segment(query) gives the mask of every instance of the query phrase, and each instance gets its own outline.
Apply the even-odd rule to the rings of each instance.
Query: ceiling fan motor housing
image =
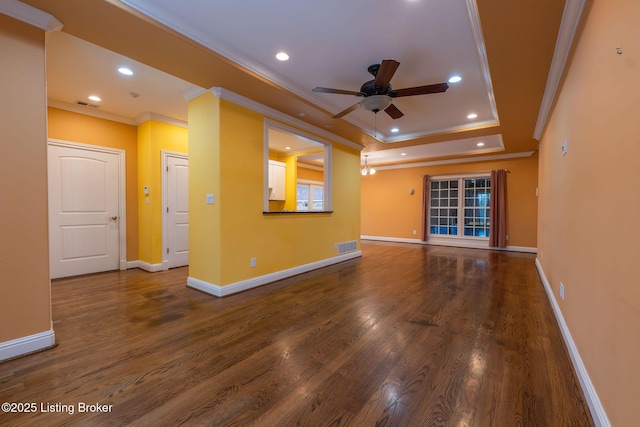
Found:
[[[388,94],[392,89],[392,85],[390,84],[385,88],[375,87],[375,80],[371,80],[366,82],[361,86],[360,91],[365,94],[365,96],[379,95]]]

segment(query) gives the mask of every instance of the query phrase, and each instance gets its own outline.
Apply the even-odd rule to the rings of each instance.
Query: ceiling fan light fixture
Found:
[[[366,97],[361,103],[362,106],[369,111],[377,112],[386,109],[392,102],[392,98],[387,95],[371,95],[373,96]]]

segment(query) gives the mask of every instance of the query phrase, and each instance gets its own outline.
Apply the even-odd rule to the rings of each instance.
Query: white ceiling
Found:
[[[499,133],[483,132],[481,137],[469,137],[463,132],[499,124],[480,22],[475,0],[345,0],[305,1],[223,0],[214,3],[202,0],[122,0],[121,2],[233,61],[331,115],[337,113],[363,99],[355,96],[311,92],[317,86],[357,91],[364,82],[373,78],[367,71],[367,67],[384,59],[395,59],[401,64],[391,80],[394,89],[445,82],[452,75],[462,75],[461,83],[452,83],[445,93],[395,98],[393,103],[406,115],[394,121],[384,111],[376,114],[361,108],[332,123],[345,120],[385,144],[368,151],[370,163],[408,162],[450,156],[469,156],[503,152],[506,148]],[[47,74],[50,105],[135,123],[154,117],[187,125],[187,108],[184,95],[198,89],[194,85],[136,61],[63,32],[52,32],[47,43]],[[427,135],[438,135],[448,133],[447,141],[417,145],[411,140]],[[122,65],[128,66],[136,73],[128,78],[115,72]],[[291,56],[287,62],[276,61],[275,53],[285,51]],[[95,104],[96,108],[74,106],[76,100]],[[87,99],[90,94],[101,95],[102,101],[94,102]],[[469,113],[477,113],[477,118],[467,119]],[[390,132],[396,126],[400,132]]]
[[[200,0],[122,0],[127,4],[156,20],[325,109],[335,114],[360,101],[357,96],[311,93],[312,88],[318,86],[358,91],[364,82],[373,79],[366,68],[385,59],[395,59],[401,63],[391,82],[395,89],[446,82],[454,73],[463,77],[462,82],[451,85],[446,93],[396,98],[393,103],[406,115],[395,121],[382,111],[374,120],[374,114],[362,108],[344,117],[373,136],[375,123],[377,137],[387,143],[439,132],[462,129],[497,122],[497,117],[474,1],[455,0],[443,1],[411,0],[380,1],[362,0],[331,0],[317,1],[281,0],[274,2],[259,0],[229,0],[213,3]],[[286,51],[291,57],[285,63],[274,58],[278,51]],[[471,112],[479,116],[472,120],[466,119]],[[399,128],[399,133],[391,133],[392,126]]]
[[[49,105],[67,108],[72,108],[78,111],[135,124],[146,120],[149,114],[187,124],[187,102],[182,94],[196,88],[189,83],[158,70],[70,35],[63,32],[52,32],[47,41],[47,84]],[[120,74],[117,69],[124,66],[131,69],[135,75],[127,76]],[[76,101],[89,103],[93,107],[76,107]],[[98,95],[102,100],[98,102],[89,100],[90,95]]]

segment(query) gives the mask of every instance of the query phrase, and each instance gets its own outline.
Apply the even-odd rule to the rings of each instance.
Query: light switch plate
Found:
[[[206,197],[206,204],[214,204],[214,194],[207,194]]]

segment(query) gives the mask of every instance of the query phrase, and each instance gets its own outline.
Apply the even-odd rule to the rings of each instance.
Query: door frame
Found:
[[[77,142],[48,138],[47,153],[47,158],[49,155],[48,147],[52,145],[56,146],[110,154],[118,155],[118,214],[119,244],[119,253],[118,257],[120,270],[127,270],[126,241],[126,150],[120,149],[93,145]]]
[[[189,160],[189,155],[184,153],[177,152],[166,150],[161,150],[161,160],[162,182],[162,270],[169,270],[169,262],[167,258],[168,240],[169,227],[168,220],[168,158],[170,157]]]

